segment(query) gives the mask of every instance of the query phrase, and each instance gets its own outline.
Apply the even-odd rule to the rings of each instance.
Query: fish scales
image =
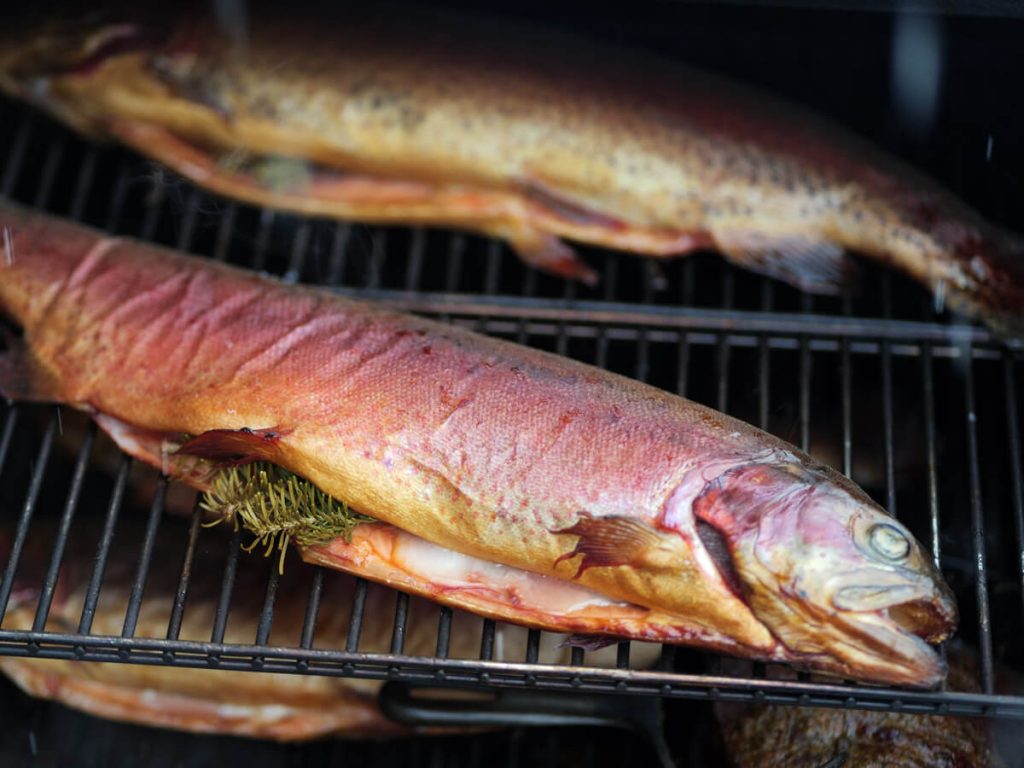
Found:
[[[451,552],[564,581],[673,620],[680,638],[742,653],[930,684],[941,674],[941,664],[920,638],[941,639],[955,623],[955,607],[945,585],[913,538],[849,481],[783,442],[742,422],[647,385],[557,356],[444,325],[127,240],[113,239],[52,218],[11,207],[0,209],[0,224],[10,229],[19,258],[0,273],[0,306],[24,329],[24,343],[0,360],[0,389],[11,395],[57,400],[90,410],[110,433],[137,431],[138,442],[158,433],[185,443],[181,452],[228,464],[260,459],[276,463],[385,524]],[[164,448],[146,451],[132,451],[159,467],[168,462]],[[415,576],[426,579],[433,565],[420,559]],[[834,566],[845,569],[839,580],[828,575]]]
[[[478,542],[470,553],[536,570],[537,548],[549,550],[552,564],[565,549],[565,539],[549,531],[571,526],[581,508],[595,515],[636,515],[653,523],[684,475],[711,446],[727,462],[764,452],[762,437],[737,421],[646,386],[555,356],[309,290],[296,289],[194,260],[174,259],[126,241],[93,251],[91,266],[56,303],[46,302],[40,321],[63,327],[63,334],[42,334],[36,357],[56,368],[50,373],[65,383],[64,398],[152,429],[199,434],[209,428],[209,412],[232,408],[236,413],[217,421],[220,429],[273,428],[288,433],[285,442],[346,469],[344,481],[331,477],[316,465],[292,467],[318,485],[385,520],[447,546]],[[25,254],[54,247],[64,233],[51,226],[15,229],[16,248]],[[389,487],[385,498],[362,498],[343,488],[368,472],[381,475]],[[201,344],[182,358],[180,337],[198,323],[205,332]],[[207,329],[202,317],[229,302],[250,310],[219,314],[216,330]],[[427,507],[446,518],[446,530],[414,510]],[[455,498],[459,515],[439,507],[444,504]],[[516,455],[516,462],[503,461],[508,446]],[[124,263],[134,261],[129,280],[124,278]],[[587,483],[586,477],[603,477],[601,484]]]

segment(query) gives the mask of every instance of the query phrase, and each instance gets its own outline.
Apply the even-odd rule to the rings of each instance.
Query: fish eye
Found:
[[[868,538],[872,548],[879,554],[889,560],[902,560],[910,553],[910,543],[907,537],[893,525],[887,524],[877,524],[870,529]]]

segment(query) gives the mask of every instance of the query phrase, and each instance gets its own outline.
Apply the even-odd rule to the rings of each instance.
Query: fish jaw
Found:
[[[852,492],[827,472],[795,464],[741,466],[715,479],[694,503],[695,515],[718,531],[727,542],[732,567],[754,614],[769,628],[793,660],[814,659],[814,666],[852,679],[883,679],[912,686],[935,687],[945,676],[945,665],[928,643],[944,640],[957,627],[957,610],[951,593],[925,553],[908,531],[860,492]]]

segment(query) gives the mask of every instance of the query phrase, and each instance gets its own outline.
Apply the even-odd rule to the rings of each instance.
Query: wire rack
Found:
[[[369,653],[361,645],[368,584],[359,580],[344,642],[336,648],[317,647],[314,630],[329,605],[322,604],[323,570],[313,572],[298,642],[285,645],[271,641],[279,576],[269,564],[259,626],[249,643],[224,642],[239,561],[242,533],[227,542],[215,617],[206,640],[181,640],[180,632],[193,584],[192,562],[209,535],[195,511],[178,559],[178,583],[165,634],[145,637],[136,626],[152,571],[172,564],[153,560],[154,545],[166,524],[168,481],[160,477],[150,498],[121,633],[100,635],[91,631],[107,562],[130,501],[130,458],[122,456],[114,468],[100,466],[94,454],[103,436],[89,426],[69,449],[59,408],[0,403],[0,517],[14,527],[11,553],[0,582],[0,619],[4,616],[18,574],[20,554],[43,516],[57,519],[32,630],[0,629],[0,654],[10,655],[355,677],[435,685],[446,684],[909,711],[1024,718],[1024,694],[1012,684],[1024,669],[1019,639],[1024,628],[1024,495],[1019,382],[1024,378],[1024,348],[938,313],[926,294],[893,274],[868,269],[859,298],[811,298],[769,280],[733,270],[710,254],[663,264],[591,250],[584,255],[603,272],[602,288],[586,289],[522,267],[501,243],[438,231],[371,228],[297,218],[216,200],[122,151],[87,144],[33,112],[0,100],[0,147],[7,147],[0,173],[0,195],[99,227],[445,319],[624,373],[719,408],[787,438],[850,475],[903,520],[933,554],[958,596],[963,618],[960,634],[977,663],[977,690],[920,692],[799,677],[780,679],[762,664],[738,673],[713,655],[665,645],[653,666],[631,665],[631,644],[620,643],[611,666],[596,667],[580,648],[565,663],[544,658],[540,631],[530,631],[521,660],[497,659],[494,621],[484,621],[474,658],[452,657],[453,611],[439,607],[433,654],[406,654],[411,599],[396,592],[390,647]],[[75,631],[46,631],[62,560],[75,520],[87,515],[100,533],[84,608]],[[290,556],[290,568],[307,568]]]

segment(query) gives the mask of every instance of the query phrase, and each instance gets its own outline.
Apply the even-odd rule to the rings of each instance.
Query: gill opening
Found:
[[[717,569],[724,583],[737,597],[746,601],[746,591],[735,566],[726,536],[714,525],[702,519],[698,518],[695,525],[697,535]]]
[[[357,525],[375,520],[352,510],[345,502],[329,496],[310,482],[277,465],[267,462],[255,462],[250,464],[223,468],[214,475],[200,503],[201,508],[214,515],[216,519],[206,525],[215,525],[224,520],[232,521],[236,528],[240,525],[255,537],[244,549],[249,552],[260,546],[264,546],[264,556],[269,557],[276,549],[279,553],[279,572],[283,573],[284,559],[288,543],[292,540],[303,546],[325,543],[339,537],[351,542],[352,531]]]

